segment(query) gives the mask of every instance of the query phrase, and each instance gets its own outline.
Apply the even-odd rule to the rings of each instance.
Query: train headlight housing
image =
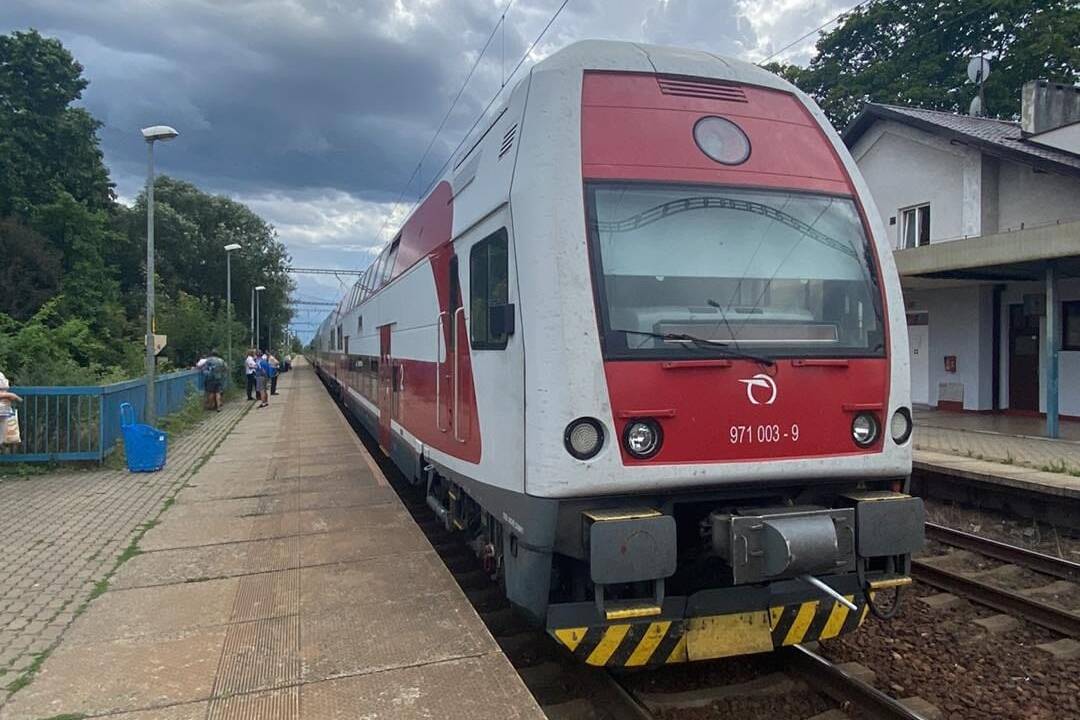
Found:
[[[891,420],[890,429],[892,438],[896,444],[901,445],[905,443],[910,437],[913,428],[913,424],[909,408],[902,407],[893,413]]]
[[[647,459],[655,455],[661,447],[663,436],[661,428],[655,421],[648,419],[640,419],[629,422],[623,431],[623,444],[628,453],[637,459]]]
[[[733,122],[725,118],[714,116],[708,116],[700,119],[694,124],[693,135],[696,143],[701,151],[714,161],[727,165],[739,165],[750,157],[751,147],[749,139],[743,130]]]
[[[567,450],[572,456],[580,460],[590,459],[598,453],[603,445],[604,433],[602,425],[597,419],[585,417],[572,421],[567,427],[564,434],[564,443]]]
[[[878,422],[875,416],[869,413],[859,413],[854,419],[851,427],[853,440],[859,447],[867,447],[873,444],[877,440],[879,433],[879,427]]]

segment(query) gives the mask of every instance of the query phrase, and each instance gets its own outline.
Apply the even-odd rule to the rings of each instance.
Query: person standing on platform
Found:
[[[202,362],[202,368],[207,405],[207,409],[212,409],[220,412],[223,404],[223,387],[227,370],[225,361],[220,357],[216,349],[210,352],[209,356]]]
[[[270,367],[266,353],[264,351],[256,362],[255,372],[256,392],[260,402],[258,408],[268,407],[269,394],[268,387],[271,368]]]
[[[271,352],[268,357],[268,361],[270,369],[270,395],[277,395],[277,385],[280,368],[280,362]]]
[[[254,400],[253,394],[256,390],[256,371],[257,361],[255,356],[257,352],[253,349],[248,350],[245,360],[245,372],[247,400]]]
[[[4,374],[0,371],[0,448],[14,446],[21,443],[20,431],[17,412],[12,406],[12,402],[21,402],[22,398],[18,395],[9,391],[9,382]]]

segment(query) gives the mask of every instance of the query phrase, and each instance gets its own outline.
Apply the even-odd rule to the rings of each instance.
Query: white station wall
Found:
[[[893,247],[898,247],[902,224],[899,209],[927,203],[931,206],[931,242],[963,236],[963,188],[964,184],[963,149],[951,147],[937,137],[888,121],[880,121],[855,144],[853,154],[870,188],[883,221],[889,232]],[[895,224],[889,225],[891,218],[895,218]]]

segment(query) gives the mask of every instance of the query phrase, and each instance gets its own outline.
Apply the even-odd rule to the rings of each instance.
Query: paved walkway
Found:
[[[1041,418],[994,414],[959,413],[930,410],[915,410],[914,468],[969,479],[995,483],[1029,491],[1080,499],[1080,422],[1063,421],[1061,427],[1062,439],[1053,440],[1038,436],[1044,426]]]
[[[1080,473],[1080,423],[1070,422],[1061,424],[1063,439],[1053,440],[1038,436],[1042,426],[1038,418],[997,415],[954,413],[935,411],[916,411],[914,445],[917,450],[940,454],[952,455],[1062,474],[1067,478],[1072,477],[1080,487],[1080,478],[1073,477],[1070,472]]]
[[[281,397],[268,409],[251,410],[140,542],[141,553],[120,567],[107,591],[91,603],[27,687],[16,693],[0,711],[0,720],[107,715],[116,720],[199,720],[241,718],[458,718],[503,720],[544,717],[527,690],[310,369],[302,364],[280,382]]]
[[[36,657],[54,645],[66,633],[78,609],[115,568],[118,558],[148,523],[160,513],[168,497],[175,493],[248,408],[247,402],[233,402],[170,445],[168,464],[162,472],[143,474],[106,470],[60,472],[23,479],[0,477],[0,680],[0,688],[17,680],[34,662]],[[8,694],[0,690],[0,706]]]

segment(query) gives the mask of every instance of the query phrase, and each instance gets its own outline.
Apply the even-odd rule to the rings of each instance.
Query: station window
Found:
[[[472,249],[470,255],[470,273],[469,277],[471,340],[473,349],[503,349],[508,345],[508,332],[492,333],[491,308],[505,308],[509,303],[508,280],[508,238],[505,227],[477,243]]]
[[[899,248],[903,249],[926,245],[930,244],[930,205],[926,204],[901,210],[901,234]]]
[[[1062,321],[1063,319],[1062,338],[1062,349],[1069,351],[1080,351],[1080,301],[1071,301],[1063,303]]]

